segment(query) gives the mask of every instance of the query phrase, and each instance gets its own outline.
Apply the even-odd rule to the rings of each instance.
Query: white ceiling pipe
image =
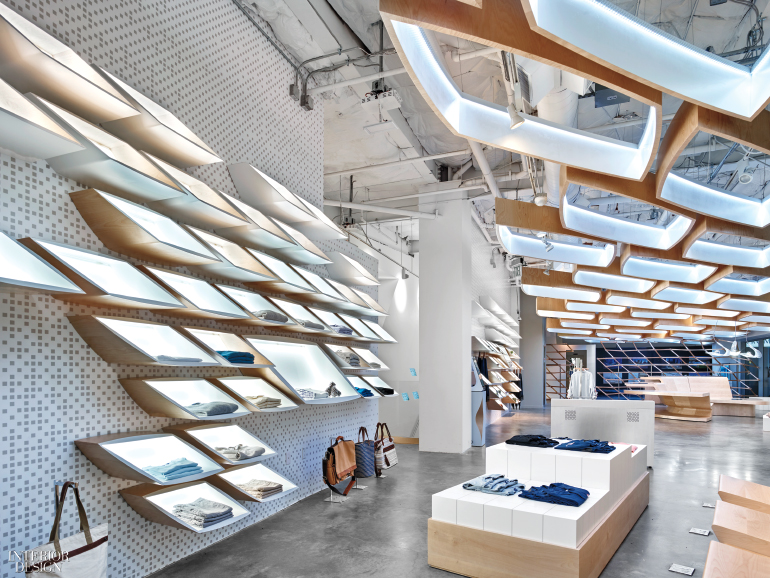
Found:
[[[377,203],[401,200],[415,198],[420,198],[435,195],[451,193],[482,188],[486,188],[484,184],[475,184],[477,185],[463,186],[449,189],[445,189],[433,191],[426,191],[404,195],[393,197],[381,198],[368,201],[363,201],[362,204],[369,205],[372,203]]]
[[[470,159],[461,166],[457,171],[452,178],[454,180],[460,180],[463,174],[469,169],[473,166],[473,161],[474,160]]]
[[[636,119],[606,124],[590,128],[579,129],[586,132],[596,133],[614,129],[646,124],[647,120],[645,117]],[[675,115],[674,114],[662,115],[662,122],[670,122]]]
[[[452,49],[450,53],[449,52],[452,61],[459,63],[475,58],[484,57],[494,54],[500,54],[500,49],[492,47],[488,47],[486,48],[461,53],[459,49]]]
[[[382,168],[416,163],[418,162],[443,158],[448,157],[466,155],[470,154],[470,149],[455,151],[450,152],[404,159],[375,165],[369,165],[327,173],[324,174],[324,177],[330,177],[357,173],[375,170]]]
[[[316,87],[308,90],[308,94],[312,95],[345,87],[385,78],[406,72],[406,68],[400,67],[402,68],[393,69],[368,75],[353,79]]]
[[[510,172],[502,175],[495,175],[495,179],[498,183],[502,182],[522,180],[528,179],[528,173],[524,171],[514,173]],[[462,186],[477,184],[481,184],[486,182],[484,177],[479,177],[462,181]]]
[[[538,104],[538,117],[564,126],[575,127],[577,122],[578,94],[567,89],[557,89],[547,94]],[[560,206],[560,189],[559,184],[560,164],[544,160],[544,171],[545,181],[543,187],[547,194],[549,204],[553,206]]]
[[[373,212],[385,213],[417,218],[421,218],[435,220],[438,214],[406,210],[359,203],[337,201],[328,199],[324,199],[324,205],[327,206],[357,209]]]
[[[481,146],[478,142],[469,140],[471,150],[490,190],[494,196],[502,198],[495,177],[485,156]]]

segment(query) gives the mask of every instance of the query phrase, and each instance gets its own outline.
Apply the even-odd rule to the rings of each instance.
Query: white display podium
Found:
[[[629,400],[587,400],[551,399],[551,437],[568,437],[574,439],[597,439],[610,442],[619,442],[647,446],[647,466],[653,468],[654,454],[655,405],[653,401]]]

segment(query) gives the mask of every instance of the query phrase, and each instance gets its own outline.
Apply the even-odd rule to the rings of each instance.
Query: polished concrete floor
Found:
[[[483,448],[473,448],[464,455],[419,453],[416,446],[398,446],[399,466],[388,471],[386,479],[366,479],[367,489],[353,493],[344,504],[330,504],[323,501],[329,492],[318,493],[245,530],[160,571],[152,578],[296,578],[377,576],[398,578],[447,577],[452,575],[427,566],[427,520],[431,514],[431,495],[483,473],[484,463]],[[711,536],[705,537],[688,533],[691,527],[710,529],[714,510],[702,507],[703,502],[715,502],[720,473],[770,485],[770,432],[763,435],[761,419],[716,416],[710,424],[656,420],[656,443],[655,466],[651,473],[651,500],[647,508],[602,574],[602,578],[667,577],[676,576],[666,570],[673,562],[696,568],[695,576],[701,576]],[[488,427],[487,446],[498,443],[517,433],[550,433],[550,417],[547,411],[521,411]]]

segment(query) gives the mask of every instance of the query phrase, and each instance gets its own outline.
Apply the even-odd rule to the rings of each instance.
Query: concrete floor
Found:
[[[427,520],[431,514],[431,494],[484,473],[484,448],[473,448],[464,455],[419,453],[416,446],[398,446],[399,466],[388,471],[385,479],[365,479],[368,489],[353,493],[345,504],[330,504],[323,501],[329,492],[318,493],[251,527],[154,574],[152,578],[299,578],[376,576],[386,578],[450,577],[450,574],[427,566]],[[697,568],[694,576],[701,576],[711,536],[705,537],[687,533],[691,527],[710,529],[714,510],[702,507],[703,502],[716,502],[719,474],[723,474],[770,485],[770,432],[763,435],[761,419],[717,416],[709,424],[656,420],[656,443],[655,468],[651,471],[651,501],[647,508],[602,574],[602,578],[673,577],[667,570],[672,562]],[[550,414],[546,411],[520,411],[515,416],[501,419],[487,429],[487,445],[497,444],[517,433],[550,433]]]

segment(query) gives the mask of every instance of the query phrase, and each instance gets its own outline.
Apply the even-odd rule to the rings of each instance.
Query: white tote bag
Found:
[[[375,466],[377,470],[381,470],[388,469],[398,464],[398,460],[395,445],[386,423],[378,423],[375,435]]]
[[[63,486],[60,498],[56,491],[57,511],[48,543],[27,552],[26,578],[107,578],[108,540],[108,524],[104,523],[94,528],[89,527],[86,512],[80,499],[78,487],[72,482],[66,482]],[[68,488],[72,487],[76,499],[80,521],[81,532],[59,540],[59,526]]]

